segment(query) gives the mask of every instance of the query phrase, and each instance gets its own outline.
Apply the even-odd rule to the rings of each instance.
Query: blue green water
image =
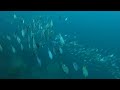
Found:
[[[45,78],[45,79],[49,78],[51,79],[56,78],[61,79],[83,79],[85,78],[83,74],[82,67],[86,65],[88,72],[88,79],[100,79],[104,78],[105,79],[109,79],[120,78],[120,71],[119,73],[120,65],[120,54],[119,56],[120,50],[120,12],[118,11],[0,11],[0,44],[3,48],[2,52],[0,52],[0,78],[34,78],[41,79]],[[56,34],[57,36],[60,32],[63,37],[65,41],[65,45],[62,47],[63,51],[62,56],[57,50],[56,55],[53,54],[52,49],[53,48],[58,48],[58,45],[54,46],[48,42],[51,42],[49,41],[45,41],[46,45],[45,47],[37,49],[37,53],[39,57],[41,60],[42,66],[40,67],[33,53],[32,49],[28,49],[27,40],[26,36],[23,40],[21,33],[21,28],[18,28],[18,25],[22,27],[24,24],[21,24],[21,21],[17,20],[12,16],[15,15],[19,18],[23,18],[25,22],[25,26],[26,25],[31,25],[32,19],[36,18],[40,16],[42,17],[41,22],[41,23],[45,22],[47,23],[48,18],[53,21],[53,26],[52,30],[55,32],[51,41],[54,41]],[[17,42],[13,36],[14,31],[18,31],[18,34],[17,34],[20,38],[24,47],[24,51],[21,51],[20,46]],[[67,74],[63,71],[61,66],[61,62],[67,65],[69,69],[69,73]],[[76,72],[72,65],[73,62],[77,62],[79,66],[78,72],[77,70]],[[53,55],[53,60],[50,60],[48,54],[48,47],[49,47]],[[78,43],[78,44],[84,46],[82,47],[77,47],[76,45],[72,45],[69,43],[74,41]],[[41,35],[37,33],[36,37],[36,41],[43,43],[40,38],[37,38]],[[16,54],[12,53],[11,46],[12,44],[16,49]],[[5,39],[6,35],[10,35],[11,36],[11,40],[9,40]],[[85,48],[84,52],[82,52],[78,54],[80,48]],[[91,52],[87,55],[88,51],[93,49],[96,50],[98,49],[98,52],[95,51]],[[100,61],[102,58],[107,61],[104,62]],[[97,54],[101,55],[101,58],[97,56]],[[113,54],[113,58],[109,56]],[[39,31],[39,28],[35,30]],[[66,17],[68,19],[65,21]],[[83,61],[86,60],[86,62]],[[114,65],[111,64],[116,64]]]

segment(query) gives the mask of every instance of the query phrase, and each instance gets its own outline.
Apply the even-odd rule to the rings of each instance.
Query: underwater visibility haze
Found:
[[[120,11],[0,11],[0,79],[119,79],[120,77]]]

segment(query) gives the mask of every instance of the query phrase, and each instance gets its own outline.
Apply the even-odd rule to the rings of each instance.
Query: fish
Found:
[[[108,57],[113,57],[115,55],[113,54],[112,54]]]
[[[48,54],[50,59],[52,60],[53,58],[53,56],[49,48],[48,49]]]
[[[25,37],[25,30],[22,29],[21,32],[22,36]]]
[[[59,49],[61,55],[63,52],[63,51],[61,47]]]
[[[76,72],[77,70],[78,72],[78,64],[75,62],[73,62],[73,66]]]
[[[64,64],[62,64],[62,68],[65,73],[68,74],[69,72],[69,68]]]
[[[66,38],[68,35],[65,35]]]
[[[17,18],[16,14],[14,14],[13,17],[15,20]]]
[[[103,57],[102,59],[101,57],[100,62],[104,62],[105,61]]]
[[[56,51],[54,47],[53,48],[53,52],[56,56]]]
[[[7,35],[7,39],[10,40],[11,40],[10,36]]]
[[[50,25],[48,24],[46,24],[46,28],[49,28]]]
[[[36,49],[37,48],[34,37],[33,38],[33,49]]]
[[[31,48],[30,41],[30,36],[28,36],[28,47]]]
[[[43,28],[41,25],[40,29],[42,30]]]
[[[51,19],[50,26],[53,27],[53,21]]]
[[[21,39],[17,36],[17,40],[19,44],[21,43]]]
[[[59,34],[60,42],[63,46],[65,43],[65,42],[62,36],[60,35],[62,34]]]
[[[31,29],[30,36],[32,38],[33,38],[33,34],[34,34]]]
[[[83,69],[83,74],[85,78],[88,76],[88,71],[86,67],[87,66],[83,66],[82,71]]]
[[[0,50],[2,53],[3,49],[1,45],[0,43]]]
[[[33,20],[32,20],[34,24],[35,22],[34,18]]]
[[[37,61],[41,68],[41,60],[37,55]]]
[[[24,18],[22,21],[23,25],[25,21],[24,22]]]
[[[16,53],[16,49],[12,46],[12,52],[15,53]]]
[[[30,42],[29,44],[29,48],[31,48]]]
[[[21,43],[21,50],[23,50],[23,45]]]
[[[68,19],[68,18],[69,17],[65,18],[65,21],[69,20]]]

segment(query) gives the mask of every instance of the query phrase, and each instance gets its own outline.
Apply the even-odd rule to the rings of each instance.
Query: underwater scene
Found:
[[[119,79],[120,77],[120,11],[0,11],[0,79]]]

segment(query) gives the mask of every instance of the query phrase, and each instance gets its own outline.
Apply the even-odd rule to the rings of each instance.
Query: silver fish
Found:
[[[114,55],[115,54],[111,54],[110,57],[113,57]]]
[[[65,73],[68,74],[69,72],[69,68],[64,64],[62,64],[62,68]]]
[[[18,18],[17,17],[16,14],[13,15],[14,19]]]
[[[30,41],[30,36],[28,36],[28,47],[31,48]]]
[[[62,45],[66,43],[65,42],[62,36],[60,35],[62,34],[59,34],[60,42]]]
[[[69,20],[68,19],[68,18],[69,17],[65,18],[65,21]]]
[[[2,53],[3,49],[2,46],[0,44],[0,50]]]
[[[31,48],[30,42],[29,44],[29,48]]]
[[[12,46],[12,52],[15,53],[16,53],[16,49]]]
[[[37,48],[34,37],[33,38],[33,49],[36,49]]]
[[[10,36],[7,35],[7,39],[10,40],[11,40]]]
[[[22,29],[21,32],[22,36],[25,37],[25,30]]]
[[[22,21],[23,25],[25,21],[24,22],[24,18]]]
[[[40,66],[41,66],[41,60],[37,55],[37,61]]]
[[[21,39],[17,36],[17,40],[19,44],[21,43]]]
[[[83,74],[85,77],[85,79],[88,75],[88,71],[86,67],[87,66],[83,66],[82,71],[83,69]]]
[[[76,72],[77,70],[78,72],[78,64],[75,62],[73,62],[73,66]]]
[[[53,52],[56,56],[56,52],[54,47],[53,50]]]
[[[23,50],[23,45],[21,43],[21,50]]]
[[[50,59],[52,60],[53,58],[53,56],[49,48],[48,49],[48,54]]]
[[[61,47],[59,49],[61,55],[63,52],[63,51]]]
[[[53,21],[51,19],[50,26],[53,27]]]

